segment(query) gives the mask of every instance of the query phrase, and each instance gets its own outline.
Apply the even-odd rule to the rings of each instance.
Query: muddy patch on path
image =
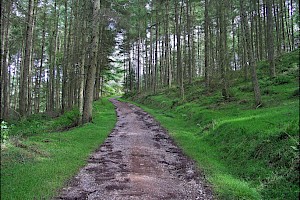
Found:
[[[202,174],[196,168],[195,163],[186,157],[182,152],[174,143],[166,131],[148,114],[141,109],[131,104],[122,102],[112,99],[112,103],[115,105],[118,119],[116,126],[105,142],[90,157],[86,166],[80,170],[80,171],[60,193],[55,199],[62,199],[117,200],[182,200],[213,199],[211,189],[206,185]]]

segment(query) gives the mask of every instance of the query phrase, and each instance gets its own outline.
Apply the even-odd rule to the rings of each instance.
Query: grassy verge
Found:
[[[43,133],[55,132],[67,130],[73,127],[78,126],[79,117],[80,117],[79,109],[75,107],[71,110],[66,112],[62,115],[58,116],[58,113],[44,113],[34,114],[26,118],[22,118],[18,120],[13,120],[9,122],[10,126],[10,131],[9,131],[11,136],[20,136],[24,137],[36,135]]]
[[[167,129],[178,144],[185,152],[189,156],[197,162],[200,168],[206,172],[208,180],[212,185],[216,194],[219,199],[289,199],[294,200],[299,198],[299,88],[299,68],[297,64],[299,59],[299,50],[286,55],[279,59],[277,63],[279,76],[274,79],[267,78],[264,74],[264,66],[259,66],[263,98],[263,106],[258,109],[253,108],[253,96],[250,83],[237,78],[231,89],[231,101],[224,101],[219,90],[207,92],[203,89],[201,80],[185,86],[186,97],[185,101],[180,100],[177,88],[166,89],[155,95],[150,94],[132,98],[134,102],[150,113]]]
[[[11,137],[10,141],[7,146],[1,152],[1,199],[49,199],[55,195],[58,189],[62,187],[66,182],[71,177],[77,172],[80,167],[84,166],[90,153],[98,147],[105,139],[115,125],[116,117],[113,105],[105,98],[100,101],[95,102],[93,110],[93,122],[78,128],[63,132],[43,133],[21,138]]]

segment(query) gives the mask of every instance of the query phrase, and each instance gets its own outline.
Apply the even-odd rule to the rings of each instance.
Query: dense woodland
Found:
[[[300,161],[299,128],[299,69],[300,21],[298,0],[110,0],[1,0],[1,60],[0,76],[1,168],[1,199],[53,199],[90,158],[90,154],[101,144],[109,149],[106,139],[114,128],[121,127],[127,114],[119,115],[109,100],[112,96],[123,96],[112,102],[123,101],[136,104],[152,116],[166,130],[175,143],[201,170],[200,176],[205,175],[216,199],[299,199],[299,165]],[[138,127],[135,123],[143,120],[143,116],[128,120],[127,126]],[[158,134],[152,140],[155,144],[166,139]],[[144,125],[149,129],[158,130],[156,126]],[[89,195],[92,189],[88,188],[82,195]],[[123,132],[117,141],[124,142]],[[160,160],[159,165],[169,164]],[[134,110],[133,105],[127,104],[130,109]],[[117,193],[113,184],[112,192]],[[119,154],[108,153],[113,156]]]
[[[266,59],[269,64],[269,77],[276,77],[276,69],[274,59],[285,52],[294,50],[299,44],[299,1],[291,0],[264,0],[238,1],[220,0],[135,0],[131,1],[119,0],[108,1],[104,0],[85,1],[75,0],[7,0],[1,2],[1,119],[20,118],[36,113],[45,112],[56,115],[76,107],[81,111],[83,123],[91,121],[92,101],[98,99],[109,90],[118,90],[119,85],[115,84],[105,87],[110,80],[120,81],[120,76],[124,76],[124,92],[135,95],[145,92],[156,93],[159,89],[175,86],[180,90],[181,98],[185,98],[184,85],[199,77],[204,77],[206,85],[198,85],[210,91],[221,87],[224,100],[230,98],[230,91],[232,74],[236,71],[253,85],[255,106],[262,105],[260,88],[256,72],[257,63]]]

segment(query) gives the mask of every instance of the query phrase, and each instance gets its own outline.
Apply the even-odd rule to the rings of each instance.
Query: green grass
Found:
[[[186,99],[183,101],[178,98],[179,94],[177,88],[166,89],[155,95],[145,95],[133,98],[133,101],[150,113],[168,130],[173,138],[186,154],[196,161],[201,169],[205,171],[207,179],[212,185],[216,195],[220,199],[298,199],[299,195],[299,94],[299,81],[299,65],[299,50],[277,58],[277,67],[278,77],[274,79],[267,78],[267,69],[260,65],[258,67],[262,92],[263,106],[258,109],[254,107],[251,83],[235,78],[230,90],[232,97],[229,102],[222,99],[220,90],[215,90],[208,93],[202,88],[203,80],[196,80],[193,84],[185,86]]]
[[[105,139],[115,125],[116,117],[113,105],[107,99],[103,99],[94,103],[93,114],[93,122],[80,127],[63,132],[44,133],[32,135],[25,138],[16,136],[11,138],[5,149],[1,151],[1,199],[49,199],[54,196],[59,189],[85,164],[87,159],[91,152],[95,150]]]

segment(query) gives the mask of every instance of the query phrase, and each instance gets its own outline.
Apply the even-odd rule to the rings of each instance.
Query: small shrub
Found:
[[[272,79],[271,81],[269,78],[265,78],[260,80],[259,79],[259,83],[261,87],[267,87],[273,85]]]
[[[7,122],[3,121],[1,123],[1,144],[7,143],[5,142],[8,140],[9,136],[9,128]]]
[[[178,106],[180,99],[178,98],[176,98],[172,100],[172,102],[171,109],[177,106]]]
[[[264,60],[263,61],[259,61],[257,64],[257,72],[259,76],[263,76],[268,74],[269,72],[269,65],[268,61]]]
[[[284,75],[280,75],[276,77],[275,77],[273,81],[275,85],[280,85],[290,83],[292,80],[290,76]]]
[[[249,85],[242,85],[244,86],[240,86],[238,89],[242,92],[253,92],[253,87]]]
[[[52,116],[50,115],[47,114],[49,113],[39,113],[37,114],[33,114],[27,117],[26,120],[26,121],[31,122],[35,121],[48,120],[52,118]]]
[[[61,116],[54,120],[54,121],[51,127],[52,131],[60,131],[68,129],[73,127],[77,125],[78,125],[79,120],[80,116],[80,113],[78,108],[75,108],[65,113]]]
[[[268,70],[269,69],[269,65],[268,61],[264,60],[262,61],[257,62],[257,67],[260,69],[264,69]]]
[[[298,87],[297,89],[293,91],[292,96],[295,97],[299,96],[300,94],[300,89]]]
[[[242,104],[240,105],[244,104],[248,104],[249,102],[249,100],[245,99],[241,99],[243,100],[238,101],[238,104]]]
[[[278,92],[276,92],[273,88],[269,87],[265,88],[264,88],[262,92],[263,94],[268,95],[278,94]]]

